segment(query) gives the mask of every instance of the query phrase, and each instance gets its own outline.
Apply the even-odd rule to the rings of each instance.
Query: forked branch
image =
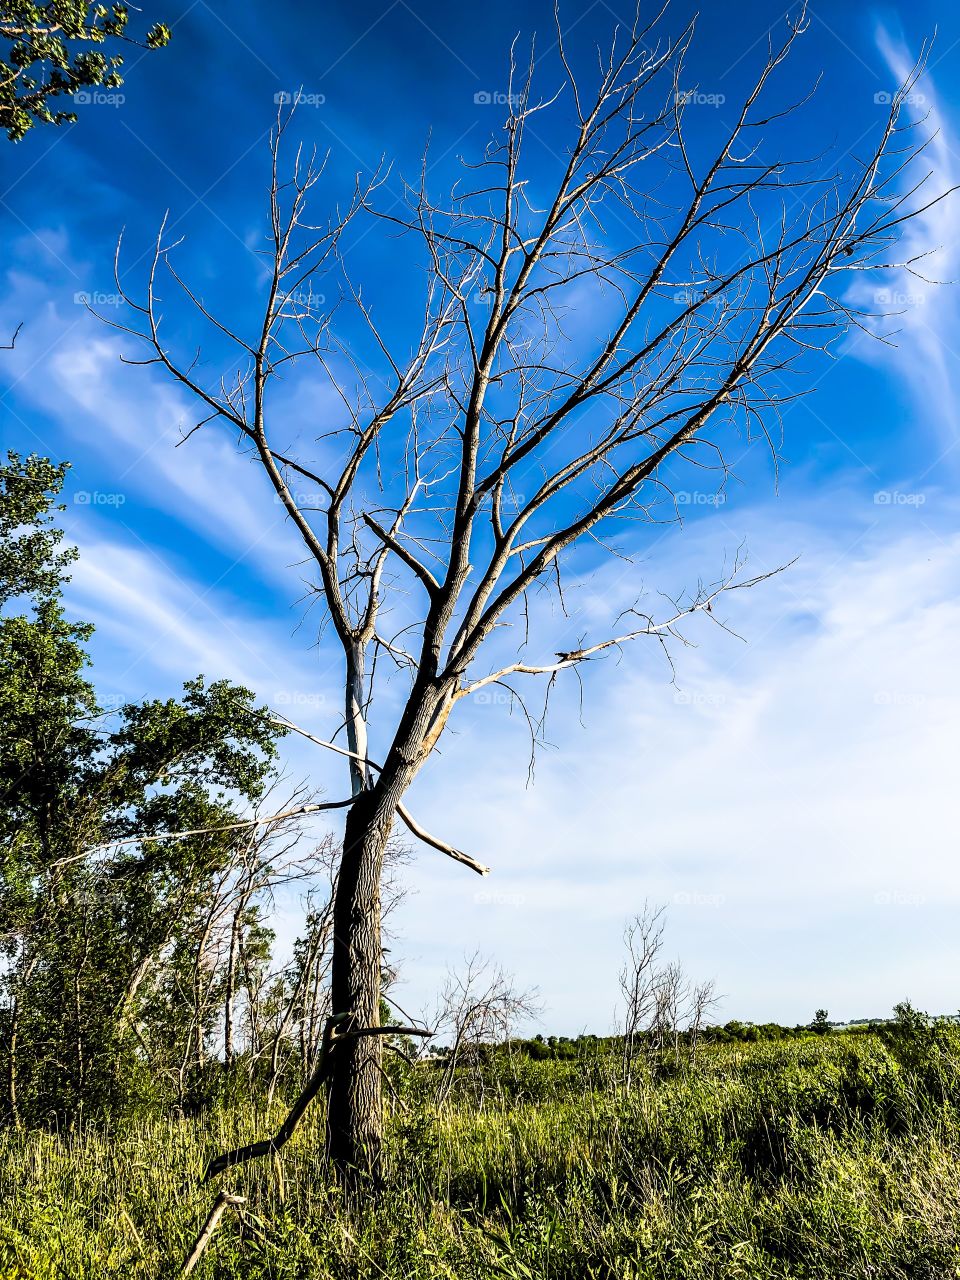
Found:
[[[203,1181],[209,1181],[233,1166],[277,1152],[290,1140],[312,1101],[317,1095],[330,1073],[334,1051],[346,1039],[368,1036],[402,1035],[429,1038],[435,1033],[427,1029],[395,1025],[359,1028],[351,1026],[352,1014],[339,1014],[329,1018],[326,1023],[316,1068],[312,1075],[291,1108],[276,1134],[269,1138],[226,1152],[209,1162]]]

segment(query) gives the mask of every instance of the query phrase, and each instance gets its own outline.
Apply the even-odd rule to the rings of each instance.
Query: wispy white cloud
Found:
[[[451,955],[479,945],[544,991],[550,1028],[607,1025],[614,1003],[622,924],[648,898],[669,903],[675,948],[696,974],[716,977],[730,1016],[806,1019],[823,1003],[839,1016],[882,1013],[904,994],[933,1009],[950,1010],[956,1002],[952,977],[960,952],[949,918],[960,904],[960,885],[952,849],[955,740],[960,704],[955,677],[955,637],[960,626],[960,537],[921,527],[914,511],[890,512],[850,553],[851,534],[806,536],[802,565],[751,593],[738,620],[749,646],[713,630],[678,658],[678,689],[651,651],[635,650],[589,675],[582,713],[574,685],[561,686],[554,698],[548,735],[561,749],[541,753],[534,787],[524,789],[526,741],[521,725],[500,706],[474,706],[411,799],[424,821],[495,867],[488,883],[470,881],[425,855],[414,866],[419,894],[403,912],[412,988],[425,994]],[[754,533],[771,551],[797,549],[794,530],[779,530],[758,517]],[[690,548],[702,562],[705,544],[694,538]]]
[[[72,568],[67,597],[74,614],[96,624],[97,675],[112,682],[115,692],[138,698],[163,688],[172,693],[181,682],[201,672],[211,678],[227,677],[253,688],[261,698],[287,714],[328,731],[337,703],[335,654],[310,649],[306,639],[291,639],[292,620],[255,613],[226,591],[215,588],[193,577],[184,562],[117,538],[115,531],[102,529],[94,515],[77,523],[79,559]]]
[[[283,565],[294,558],[295,546],[283,526],[281,507],[271,504],[260,474],[239,456],[234,442],[216,428],[198,435],[178,450],[183,431],[196,422],[196,410],[170,382],[126,369],[120,364],[121,343],[114,338],[86,336],[61,344],[49,364],[49,378],[37,393],[47,410],[70,422],[75,430],[113,455],[117,482],[148,495],[152,502],[176,515],[188,528],[194,528],[238,558]]]
[[[587,671],[583,703],[573,680],[560,683],[553,696],[547,736],[559,747],[540,752],[534,785],[526,787],[527,736],[522,719],[496,703],[468,702],[409,802],[424,823],[494,866],[483,882],[429,849],[419,849],[407,876],[414,891],[396,921],[408,1003],[428,1005],[442,971],[466,949],[482,948],[543,992],[550,1029],[604,1028],[613,1015],[622,921],[648,897],[670,905],[674,949],[695,973],[717,978],[728,1016],[802,1019],[824,1004],[838,1016],[882,1012],[904,994],[933,1009],[950,1009],[960,948],[953,925],[960,896],[953,849],[955,744],[960,702],[955,676],[955,638],[960,630],[960,543],[955,516],[920,503],[873,506],[838,529],[811,532],[758,509],[738,516],[771,565],[804,551],[800,565],[729,605],[724,614],[751,641],[747,645],[709,625],[677,657],[677,685],[654,649],[638,647]],[[230,595],[195,581],[179,562],[118,541],[88,514],[70,602],[98,625],[97,667],[130,696],[167,691],[198,671],[240,679],[292,717],[326,736],[338,721],[337,666],[329,649],[315,652],[274,618],[257,616]],[[673,588],[720,560],[719,536],[739,543],[740,529],[713,524],[685,532],[647,566],[648,579]],[[344,782],[329,755],[294,738],[285,745],[290,771],[336,791]],[[620,564],[611,562],[591,581],[588,613],[597,618],[635,588]],[[287,901],[277,922],[285,948],[299,917]]]
[[[75,261],[62,233],[43,233],[46,258],[30,265],[52,269],[62,262],[72,267],[67,287],[53,292],[43,275],[20,266],[7,272],[8,291],[0,315],[0,326],[15,329],[15,317],[31,317],[14,350],[0,367],[8,413],[12,413],[15,397],[24,408],[18,424],[25,447],[81,459],[88,471],[93,458],[99,456],[98,469],[120,493],[136,494],[147,504],[167,514],[206,543],[270,576],[303,557],[300,543],[260,468],[251,464],[224,425],[213,423],[180,444],[203,413],[171,376],[158,370],[124,366],[120,356],[142,358],[145,353],[135,342],[110,331],[86,311],[82,301],[89,272]],[[130,320],[115,304],[115,293],[93,294],[105,313]],[[314,386],[312,408],[319,413],[322,401]],[[20,258],[31,247],[19,245]],[[318,431],[327,424],[318,418]]]
[[[903,263],[916,258],[913,270],[898,268],[857,281],[849,296],[854,304],[886,317],[869,323],[877,333],[895,331],[896,350],[855,333],[848,348],[860,358],[896,374],[909,390],[919,416],[941,433],[945,443],[953,444],[960,434],[957,381],[954,371],[958,356],[955,340],[960,313],[953,284],[960,268],[960,202],[955,196],[938,201],[904,225],[895,257]],[[925,179],[913,202],[925,205],[960,183],[957,141],[948,109],[938,91],[933,74],[926,71],[906,95],[902,111],[916,127],[915,145],[924,137],[930,138],[922,154],[902,177],[903,189]],[[891,80],[886,100],[911,78],[916,59],[904,43],[881,24],[875,29],[875,40]]]

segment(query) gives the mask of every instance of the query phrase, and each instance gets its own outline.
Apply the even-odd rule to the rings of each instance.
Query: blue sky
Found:
[[[696,976],[715,977],[726,1016],[804,1020],[824,1004],[836,1018],[883,1012],[904,995],[933,1010],[957,1008],[955,783],[960,522],[956,289],[929,289],[894,274],[882,284],[902,315],[897,350],[853,338],[812,372],[815,394],[788,409],[779,485],[763,447],[735,444],[735,477],[719,502],[690,502],[683,524],[638,532],[636,577],[602,562],[573,586],[577,625],[645,585],[675,593],[715,574],[743,542],[757,571],[800,558],[789,572],[730,604],[727,614],[746,643],[710,628],[676,656],[676,683],[656,650],[639,648],[590,670],[582,708],[575,680],[558,689],[534,784],[527,787],[523,726],[495,701],[469,704],[412,796],[418,817],[495,869],[483,886],[438,855],[418,849],[397,924],[408,1001],[426,1005],[448,965],[478,947],[541,990],[550,1031],[605,1030],[613,1019],[622,922],[647,897],[670,905],[670,946]],[[198,672],[236,677],[315,732],[331,732],[338,703],[336,657],[303,614],[299,545],[259,476],[226,435],[207,430],[177,451],[180,427],[193,425],[188,401],[158,373],[119,364],[133,347],[86,313],[83,295],[116,317],[112,260],[119,230],[134,283],[167,210],[183,274],[239,328],[253,322],[261,280],[268,146],[277,93],[305,93],[291,132],[330,158],[318,201],[343,199],[355,174],[395,161],[380,204],[391,207],[430,137],[430,178],[441,185],[484,146],[503,112],[476,97],[503,92],[509,41],[536,32],[545,93],[551,88],[552,7],[545,4],[470,6],[360,4],[320,10],[280,2],[269,9],[178,0],[147,16],[174,27],[169,50],[129,60],[122,98],[79,107],[79,124],[0,149],[1,333],[26,322],[16,349],[0,361],[0,413],[6,445],[73,461],[66,524],[82,551],[70,603],[97,626],[94,669],[105,696],[169,694]],[[783,152],[859,155],[882,121],[883,103],[935,27],[937,39],[911,109],[938,131],[927,158],[937,188],[960,176],[960,15],[928,2],[883,7],[816,4],[785,81],[793,97],[823,75],[814,101],[780,133]],[[706,134],[722,124],[782,17],[781,4],[742,0],[705,7],[689,66]],[[401,241],[369,235],[351,246],[351,271],[369,287],[385,327],[402,335],[414,279]],[[915,244],[935,248],[934,275],[956,279],[957,201],[910,229]],[[581,60],[611,31],[616,5],[570,6],[567,42]],[[308,381],[284,392],[290,432],[307,441],[320,432],[327,405]],[[291,745],[289,771],[340,788],[330,762]],[[547,116],[535,146],[537,172],[548,173],[564,141]],[[171,300],[167,321],[186,351],[200,334],[190,310]],[[296,925],[296,905],[285,903],[277,924],[285,938]],[[691,7],[678,3],[668,26],[680,31]],[[208,340],[203,352],[215,369],[220,348]]]

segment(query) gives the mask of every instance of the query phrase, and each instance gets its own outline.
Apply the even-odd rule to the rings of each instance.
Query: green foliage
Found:
[[[814,1018],[811,1024],[811,1030],[817,1034],[825,1034],[829,1032],[830,1027],[828,1011],[821,1008],[816,1011]]]
[[[275,767],[277,731],[255,707],[251,692],[222,681],[190,680],[179,699],[153,700],[111,711],[100,706],[87,674],[90,625],[68,620],[59,592],[64,570],[73,558],[54,522],[66,468],[10,453],[0,492],[0,841],[0,1052],[7,1118],[34,1121],[121,1109],[174,1088],[181,1103],[203,1055],[219,990],[205,979],[202,1014],[198,1014],[197,967],[202,964],[212,891],[236,852],[237,833],[225,829],[261,797]],[[245,907],[237,925],[252,975],[265,936],[254,911]],[[194,837],[150,840],[150,836],[183,831],[202,831]]]
[[[882,1036],[893,1056],[919,1083],[928,1095],[942,1102],[951,1100],[958,1089],[960,1065],[960,1026],[955,1020],[933,1017],[916,1009],[908,1002],[902,1002],[894,1007],[894,1020],[883,1028]]]
[[[524,1096],[500,1094],[492,1075],[482,1109],[469,1100],[437,1113],[421,1080],[429,1065],[393,1077],[401,1096],[388,1126],[389,1182],[380,1201],[347,1212],[323,1165],[322,1105],[312,1113],[276,1165],[266,1160],[233,1171],[228,1188],[247,1197],[242,1211],[226,1216],[196,1274],[205,1280],[300,1280],[308,1275],[355,1280],[485,1280],[493,1276],[543,1280],[871,1280],[948,1280],[960,1265],[960,1084],[955,1040],[953,1085],[945,1092],[898,1058],[887,1036],[831,1036],[709,1046],[692,1073],[658,1079],[642,1076],[628,1096],[618,1090],[614,1047],[590,1061],[520,1059],[529,1078]],[[209,1154],[258,1138],[278,1124],[282,1106],[267,1116],[249,1103],[176,1120],[136,1120],[109,1131],[89,1127],[64,1135],[9,1131],[0,1137],[0,1269],[20,1267],[24,1276],[90,1280],[112,1275],[138,1280],[177,1274],[216,1193],[199,1181]],[[919,1060],[939,1042],[933,1022],[908,1031]]]
[[[49,459],[33,455],[24,458],[14,451],[8,451],[6,465],[0,467],[0,609],[18,595],[44,599],[58,594],[67,566],[76,557],[75,549],[60,550],[63,535],[56,525],[53,513],[64,509],[53,501],[60,494],[68,468],[67,464],[54,465]]]
[[[58,101],[85,89],[117,90],[123,83],[120,71],[124,58],[116,51],[123,43],[152,50],[167,45],[171,32],[162,22],[151,26],[140,42],[127,35],[129,10],[122,2],[108,6],[83,0],[50,0],[42,5],[26,0],[0,0],[0,37],[7,48],[0,60],[0,126],[12,141],[20,141],[36,123],[59,124],[77,119],[74,111],[60,108]]]

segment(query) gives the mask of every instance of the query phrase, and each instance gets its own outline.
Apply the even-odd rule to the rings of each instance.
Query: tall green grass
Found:
[[[389,1124],[387,1190],[376,1203],[347,1215],[323,1165],[319,1113],[299,1132],[280,1158],[232,1171],[223,1184],[248,1199],[242,1215],[227,1215],[196,1276],[265,1279],[491,1277],[650,1280],[748,1277],[886,1280],[960,1277],[960,1041],[954,1028],[942,1028],[887,1042],[879,1038],[834,1036],[797,1042],[709,1048],[695,1065],[644,1073],[627,1096],[615,1086],[614,1065],[520,1061],[485,1083],[481,1108],[469,1080],[440,1114],[430,1105],[427,1067],[398,1080],[400,1099]],[[281,1115],[257,1115],[251,1106],[196,1119],[129,1122],[110,1132],[89,1128],[65,1134],[7,1132],[0,1136],[0,1280],[119,1276],[155,1280],[176,1275],[216,1192],[200,1182],[209,1155],[266,1133]]]

